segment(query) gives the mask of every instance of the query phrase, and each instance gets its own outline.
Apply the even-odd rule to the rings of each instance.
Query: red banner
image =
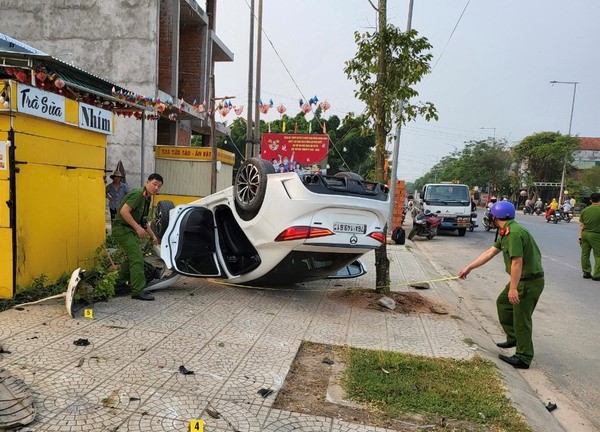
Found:
[[[325,134],[286,134],[266,133],[262,135],[261,157],[266,160],[270,161],[273,165],[277,172],[285,172],[294,171],[300,174],[319,172],[326,174],[329,136]]]

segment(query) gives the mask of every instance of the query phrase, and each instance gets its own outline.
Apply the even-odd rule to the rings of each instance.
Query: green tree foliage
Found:
[[[504,141],[485,141],[471,141],[460,151],[456,151],[445,157],[426,174],[415,181],[415,187],[420,190],[426,183],[457,180],[472,187],[477,186],[481,188],[490,186],[495,190],[508,194],[512,191],[510,171],[512,160],[511,152]]]
[[[597,192],[600,191],[600,167],[596,166],[589,169],[581,170],[581,174],[580,179],[581,188],[576,190],[583,196],[586,196],[593,192]],[[569,185],[569,190],[572,190],[571,185]]]
[[[578,147],[578,138],[561,134],[557,132],[541,132],[526,137],[518,144],[513,149],[514,160],[522,167],[522,171],[526,184],[530,184],[533,182],[560,182],[565,156],[567,157],[567,173],[573,170],[573,166],[569,163],[573,161],[573,153]]]

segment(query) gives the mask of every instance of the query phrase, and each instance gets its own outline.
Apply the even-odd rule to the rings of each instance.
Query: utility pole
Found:
[[[580,82],[555,81],[550,81],[551,84],[568,84],[573,85],[573,92],[572,101],[568,134],[569,138],[571,136],[571,132],[573,116],[575,100],[577,84]],[[566,171],[567,164],[568,158],[568,153],[566,150],[565,152],[561,180],[559,196],[558,202],[561,206],[563,203],[563,195],[565,183]]]
[[[251,0],[250,7],[250,24],[249,47],[248,83],[247,121],[245,148],[245,157],[248,158],[252,157],[253,147],[253,133],[252,124],[254,103],[252,99],[253,74],[254,52],[254,0]]]
[[[258,101],[260,100],[261,86],[261,67],[262,45],[262,22],[263,0],[259,0],[258,5],[258,17],[257,40],[256,78],[256,94],[254,104],[255,113],[254,132],[253,139],[254,143],[253,148],[253,157],[260,157],[261,153],[260,149],[261,145],[261,135],[260,112],[258,105]]]
[[[216,124],[215,118],[217,105],[216,101],[232,99],[234,98],[234,96],[214,97],[215,90],[214,75],[210,75],[210,80],[210,126],[210,136],[211,158],[211,194],[216,193],[217,181],[217,161],[218,151],[215,134]]]
[[[392,225],[395,205],[395,199],[399,153],[400,137],[401,133],[402,119],[404,104],[404,100],[401,100],[396,115],[396,130],[394,140],[394,146],[392,156],[393,163],[392,168],[392,173],[390,181],[390,208],[388,224],[389,229],[393,229]],[[409,5],[407,26],[406,33],[411,30],[413,6],[413,0],[410,0]],[[404,86],[404,80],[402,80],[401,86]]]

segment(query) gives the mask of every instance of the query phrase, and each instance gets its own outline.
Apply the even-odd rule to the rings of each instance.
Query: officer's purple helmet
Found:
[[[490,212],[495,218],[502,220],[514,219],[516,213],[514,205],[508,201],[498,201],[491,207]]]

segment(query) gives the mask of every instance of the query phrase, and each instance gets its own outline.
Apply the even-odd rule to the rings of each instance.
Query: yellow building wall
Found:
[[[4,203],[9,199],[9,170],[0,170],[0,298],[9,298],[13,296],[12,263],[14,258],[17,267],[16,284],[18,288],[25,288],[41,275],[46,275],[49,283],[53,283],[62,275],[80,267],[89,267],[96,249],[105,243],[105,189],[104,176],[106,145],[106,134],[78,128],[78,102],[69,99],[65,101],[65,124],[17,112],[15,100],[16,92],[13,87],[12,97],[12,126],[15,133],[15,156],[18,172],[16,176],[16,257],[12,252],[12,236],[8,208]],[[0,111],[0,141],[5,141],[11,125],[8,110]]]
[[[105,135],[71,126],[25,115],[18,115],[14,121],[16,151],[15,160],[26,163],[18,164],[19,172],[16,177],[17,185],[17,286],[24,287],[43,274],[47,276],[50,283],[65,273],[69,273],[78,267],[87,267],[97,247],[105,242],[105,198],[104,172],[106,141]]]
[[[3,164],[0,170],[0,298],[12,298],[13,286],[12,269],[13,265],[12,242],[12,232],[10,226],[9,207],[5,204],[9,199],[8,147],[6,150],[6,157],[2,159]],[[0,145],[8,140],[9,118],[4,113],[0,113]]]
[[[155,151],[155,171],[163,176],[164,182],[159,199],[170,199],[176,204],[184,204],[211,194],[211,187],[212,149],[203,147],[156,146]],[[217,176],[216,190],[220,191],[232,185],[233,171],[233,166],[235,162],[235,154],[218,148],[217,156],[220,166]],[[164,195],[170,195],[174,198],[160,198]]]

